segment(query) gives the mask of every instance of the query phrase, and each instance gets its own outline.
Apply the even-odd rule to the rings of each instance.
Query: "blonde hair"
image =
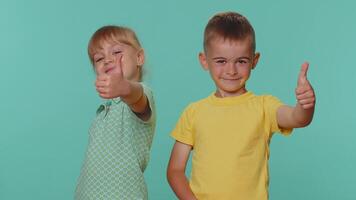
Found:
[[[104,26],[99,29],[94,33],[89,42],[88,47],[88,54],[91,62],[94,63],[94,55],[97,51],[103,44],[104,42],[117,43],[117,42],[126,44],[138,50],[142,48],[140,43],[135,33],[132,29],[126,27],[118,26]]]

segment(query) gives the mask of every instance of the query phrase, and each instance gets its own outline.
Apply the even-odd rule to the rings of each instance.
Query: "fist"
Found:
[[[97,75],[97,78],[95,82],[96,89],[99,94],[99,96],[105,99],[109,99],[124,96],[127,92],[128,85],[128,81],[124,78],[122,68],[122,56],[121,56],[115,61],[114,65],[108,65],[104,72]]]
[[[309,67],[309,63],[306,62],[302,64],[298,79],[297,87],[295,91],[297,100],[299,105],[304,109],[310,109],[314,107],[315,105],[315,94],[313,89],[310,83],[307,78],[307,72]]]

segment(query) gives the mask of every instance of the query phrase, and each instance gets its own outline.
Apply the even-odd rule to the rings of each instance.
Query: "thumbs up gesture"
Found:
[[[313,89],[310,83],[307,78],[307,74],[309,66],[309,63],[306,62],[302,64],[298,79],[297,86],[296,90],[295,91],[297,100],[299,105],[305,110],[313,108],[315,105],[315,94]]]
[[[123,74],[122,67],[122,54],[120,57],[116,59],[114,64],[110,66],[109,66],[101,73],[97,75],[97,78],[95,83],[96,89],[99,94],[102,98],[109,99],[119,97],[126,95],[127,95],[128,91],[129,83],[125,78]]]

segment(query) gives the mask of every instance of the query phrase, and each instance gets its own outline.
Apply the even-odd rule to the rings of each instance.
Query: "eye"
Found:
[[[249,66],[250,62],[248,59],[241,59],[237,61],[237,65],[242,67],[246,67]]]
[[[100,58],[96,58],[95,61],[95,63],[97,63],[103,60],[103,58],[101,56]]]
[[[122,53],[122,51],[118,50],[116,51],[115,52],[114,50],[113,55],[116,55]]]
[[[246,64],[249,63],[245,60],[239,60],[237,61],[241,64]]]
[[[226,62],[226,60],[216,60],[215,62],[218,64],[225,64]]]

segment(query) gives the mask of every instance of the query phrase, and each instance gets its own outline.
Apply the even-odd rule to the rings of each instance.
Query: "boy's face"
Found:
[[[124,43],[108,42],[104,41],[102,45],[93,56],[94,65],[95,69],[97,75],[104,74],[109,74],[114,72],[116,67],[118,59],[122,56],[122,63],[121,61],[122,66],[121,66],[124,78],[130,80],[139,81],[140,73],[140,66],[142,66],[144,62],[144,53],[142,49],[138,50]]]
[[[252,69],[256,66],[260,54],[252,52],[251,43],[248,39],[240,41],[234,41],[219,39],[214,39],[210,41],[206,48],[206,53],[199,53],[199,59],[204,69],[209,71],[212,78],[215,83],[217,90],[216,95],[220,97],[237,96],[242,94],[246,92],[245,84],[249,77]]]

